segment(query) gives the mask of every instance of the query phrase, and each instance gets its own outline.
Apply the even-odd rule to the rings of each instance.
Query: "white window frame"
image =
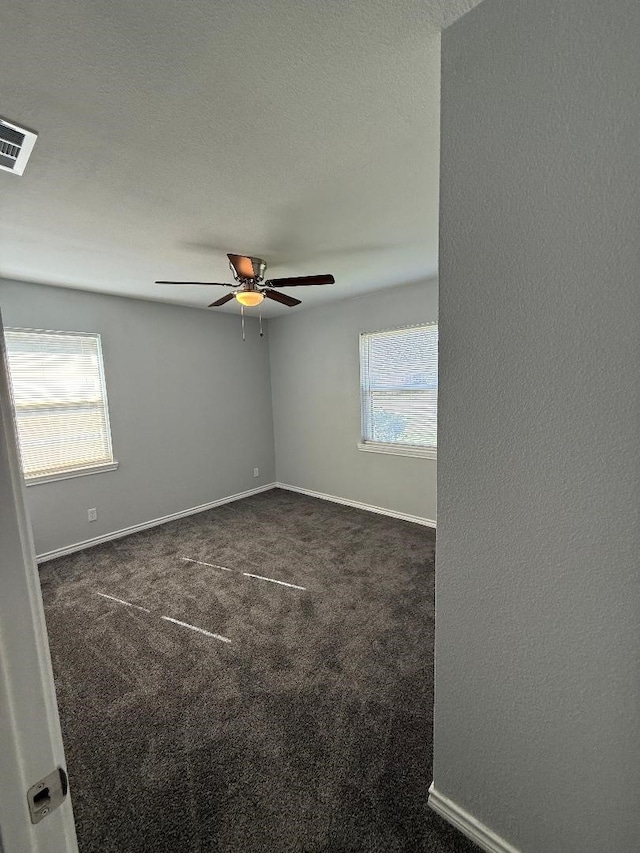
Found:
[[[118,462],[114,459],[107,392],[104,370],[101,335],[97,333],[91,332],[66,331],[17,327],[5,327],[5,333],[22,333],[30,335],[58,335],[67,337],[74,336],[94,339],[97,344],[97,362],[98,376],[103,404],[106,437],[111,460],[58,471],[47,474],[24,475],[25,486],[29,486],[90,475],[107,471],[112,471],[118,469]],[[8,353],[8,364],[10,370],[10,357]],[[19,438],[19,423],[17,425]]]
[[[361,451],[437,460],[437,447],[433,448],[407,444],[398,442],[390,443],[374,441],[366,438],[368,419],[368,412],[367,394],[368,380],[365,349],[365,339],[373,335],[381,335],[413,329],[437,327],[438,321],[428,321],[430,322],[397,327],[376,331],[361,332],[359,338],[360,397],[361,403],[361,439],[356,448]]]

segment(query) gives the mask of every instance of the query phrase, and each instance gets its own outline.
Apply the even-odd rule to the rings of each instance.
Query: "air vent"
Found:
[[[0,169],[11,172],[18,175],[22,175],[37,138],[37,134],[17,126],[5,120],[0,118]]]

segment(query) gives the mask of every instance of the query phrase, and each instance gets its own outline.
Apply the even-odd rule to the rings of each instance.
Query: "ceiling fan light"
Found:
[[[254,307],[260,304],[264,299],[264,294],[259,291],[240,291],[235,294],[236,300],[246,307]]]

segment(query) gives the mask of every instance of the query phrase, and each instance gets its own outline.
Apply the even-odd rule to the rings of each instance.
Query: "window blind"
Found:
[[[30,479],[83,470],[113,462],[106,393],[103,371],[100,338],[97,334],[19,329],[5,329],[5,335],[16,414],[20,448],[25,479]]]
[[[374,442],[437,449],[438,324],[418,326],[375,333],[365,333],[360,336],[362,419],[363,442]]]

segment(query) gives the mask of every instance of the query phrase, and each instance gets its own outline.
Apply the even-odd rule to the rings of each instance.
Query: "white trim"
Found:
[[[265,485],[171,514],[109,533],[68,546],[53,550],[36,556],[37,562],[41,563],[119,538],[195,514],[235,501],[275,488],[275,482]]]
[[[358,450],[363,451],[404,456],[407,457],[419,457],[437,460],[437,449],[417,446],[378,442],[366,441],[362,441],[357,444]]]
[[[41,593],[36,564],[32,532],[25,504],[25,495],[11,395],[2,321],[0,316],[0,506],[0,522],[2,593],[0,597],[0,769],[0,849],[25,853],[77,853],[78,849],[70,795],[44,822],[35,826],[30,822],[25,793],[38,780],[58,767],[66,767]]]
[[[367,511],[392,517],[429,527],[436,528],[436,521],[431,519],[400,512],[393,510],[315,491],[288,484],[276,482],[275,487],[294,492],[360,509]]]
[[[520,853],[520,851],[495,833],[465,810],[448,798],[436,791],[433,782],[429,789],[428,806],[448,822],[477,844],[480,848],[488,853]]]
[[[25,483],[26,487],[73,478],[90,475],[107,471],[112,471],[117,469],[119,464],[116,460],[112,462],[104,463],[87,468],[70,470],[53,474],[36,476],[29,479],[25,478]]]
[[[392,334],[400,331],[416,329],[429,327],[438,326],[439,322],[437,319],[412,324],[395,326],[377,330],[369,330],[360,332],[358,336],[363,337],[369,335],[381,335]]]
[[[93,538],[37,555],[38,564],[119,538],[195,514],[275,488],[291,491],[375,513],[385,515],[436,529],[436,521],[434,520],[404,513],[389,509],[315,491],[288,484],[274,482],[171,514],[124,528]]]

